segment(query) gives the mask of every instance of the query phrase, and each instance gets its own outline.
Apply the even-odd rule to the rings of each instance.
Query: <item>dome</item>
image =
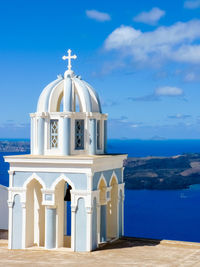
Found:
[[[63,56],[63,60],[68,59],[68,69],[65,71],[64,76],[58,74],[57,79],[48,84],[43,90],[39,98],[37,105],[37,111],[30,114],[31,120],[31,154],[36,155],[51,155],[55,156],[60,155],[64,156],[75,155],[94,155],[106,153],[107,141],[107,114],[102,113],[100,101],[98,96],[92,86],[82,79],[71,70],[71,59],[76,59],[76,55],[71,55],[71,51],[69,48],[68,52],[68,56]]]
[[[102,113],[100,101],[98,95],[90,84],[82,80],[80,76],[74,74],[73,70],[67,70],[64,75],[64,78],[62,75],[58,75],[57,79],[52,82],[45,87],[40,96],[38,101],[37,108],[37,112],[60,112],[61,101],[63,98],[63,112],[73,112],[77,110],[75,110],[76,104],[76,95],[79,103],[79,108],[80,112],[95,112]]]

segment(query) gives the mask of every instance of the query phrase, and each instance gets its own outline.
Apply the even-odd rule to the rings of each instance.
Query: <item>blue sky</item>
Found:
[[[165,138],[200,138],[200,0],[183,1],[179,0],[173,1],[150,0],[132,1],[83,1],[44,0],[42,1],[9,0],[0,2],[0,113],[0,138],[29,138],[29,113],[35,112],[38,98],[43,88],[50,82],[56,78],[57,74],[64,73],[67,63],[61,59],[69,47],[78,57],[72,64],[72,69],[95,88],[101,97],[103,112],[109,114],[109,138],[135,138],[150,139],[157,136]]]

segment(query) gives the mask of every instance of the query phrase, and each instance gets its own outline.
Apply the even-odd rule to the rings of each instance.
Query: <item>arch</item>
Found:
[[[91,85],[84,81],[82,81],[86,86],[88,89],[92,99],[92,103],[93,113],[94,111],[102,113],[102,111],[99,97],[97,93]]]
[[[118,183],[118,181],[116,173],[113,171],[113,172],[110,179],[109,184],[109,186],[112,186],[113,182],[114,179],[117,185]]]
[[[28,247],[32,246],[37,243],[37,246],[44,246],[45,234],[45,207],[42,203],[42,186],[44,190],[44,183],[39,178],[32,175],[28,180],[25,185],[26,187],[26,231],[25,246]]]
[[[51,186],[51,189],[54,190],[58,183],[63,180],[64,181],[68,183],[72,188],[72,190],[75,190],[75,186],[74,185],[68,177],[67,177],[63,174],[61,174],[53,183]]]
[[[92,112],[92,107],[91,96],[88,89],[83,83],[80,79],[76,78],[73,78],[73,81],[75,85],[76,91],[79,97],[81,106],[82,106],[82,111],[85,112]]]
[[[101,174],[101,175],[98,182],[97,187],[98,190],[99,188],[99,187],[102,181],[103,180],[107,188],[107,182],[103,174]]]
[[[63,77],[62,76],[58,76],[58,78],[46,86],[42,92],[39,98],[37,106],[37,112],[47,112],[49,108],[49,98],[52,91],[54,87],[58,85],[63,79]]]
[[[104,176],[102,175],[104,174],[102,174],[99,180],[97,188],[99,191],[99,202],[101,205],[105,205],[105,204],[107,200],[107,183]]]
[[[58,112],[63,112],[63,106],[61,111],[61,103],[63,99],[63,91],[62,91],[58,98],[56,110]]]
[[[46,186],[43,180],[35,173],[32,174],[32,175],[28,177],[28,179],[24,182],[23,187],[25,189],[26,189],[28,185],[31,181],[35,179],[36,180],[40,183],[43,189],[46,189]]]
[[[73,106],[74,112],[83,112],[83,108],[81,100],[77,90],[74,84],[74,93],[75,91],[74,100],[74,104],[73,102],[74,106],[73,104],[74,108]]]
[[[49,96],[49,100],[48,109],[49,112],[57,112],[58,105],[58,101],[59,103],[60,99],[62,99],[61,95],[63,94],[64,82],[64,80],[61,81],[61,82],[54,87]]]

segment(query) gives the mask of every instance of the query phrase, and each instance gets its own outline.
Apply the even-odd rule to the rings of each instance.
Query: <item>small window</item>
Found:
[[[84,149],[84,120],[75,120],[75,148],[76,150],[80,150]]]
[[[58,120],[50,120],[50,147],[53,148],[57,148],[58,146]]]
[[[98,150],[101,149],[101,145],[100,132],[100,120],[97,120],[97,148]]]

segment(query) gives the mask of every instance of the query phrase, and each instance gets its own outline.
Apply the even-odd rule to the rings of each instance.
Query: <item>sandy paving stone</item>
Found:
[[[150,240],[127,238],[128,239],[119,240],[101,247],[99,250],[92,252],[77,253],[64,249],[46,250],[39,248],[35,248],[23,250],[7,250],[7,241],[3,240],[0,240],[0,266],[42,266],[79,266],[83,267],[98,266],[108,267],[120,266],[146,267],[200,267],[200,245],[197,243],[167,241],[155,242],[154,240]]]

